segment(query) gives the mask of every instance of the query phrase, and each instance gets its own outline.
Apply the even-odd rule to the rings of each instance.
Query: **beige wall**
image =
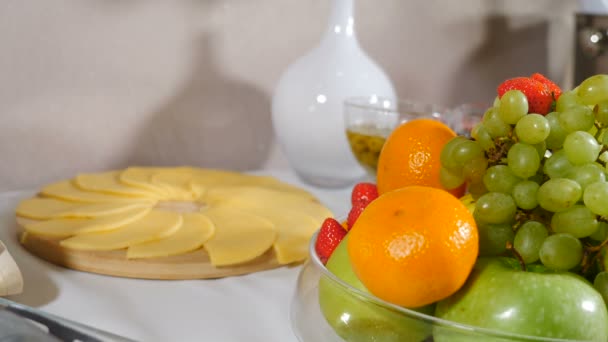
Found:
[[[330,0],[185,0],[177,1],[107,0],[5,0],[0,3],[0,190],[24,188],[83,172],[141,164],[173,165],[178,164],[230,168],[243,170],[286,163],[274,143],[269,108],[273,87],[288,64],[316,44],[325,26]],[[492,100],[497,83],[504,78],[538,71],[546,73],[561,83],[567,83],[570,62],[574,1],[562,0],[445,0],[415,1],[393,0],[356,0],[356,27],[363,47],[389,73],[401,97],[452,105],[464,102]]]

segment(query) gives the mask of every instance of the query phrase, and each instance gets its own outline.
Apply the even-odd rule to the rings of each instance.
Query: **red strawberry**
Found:
[[[342,239],[346,236],[347,232],[338,221],[333,218],[326,218],[323,223],[319,231],[315,245],[315,250],[318,256],[324,265],[326,264],[329,258]]]
[[[554,82],[547,78],[543,75],[539,73],[535,73],[530,76],[530,77],[544,84],[552,94],[554,99],[555,100],[559,99],[560,96],[562,92],[561,88],[556,84]]]
[[[372,183],[359,183],[354,186],[352,191],[351,198],[351,203],[353,207],[360,202],[364,202],[367,204],[374,200],[378,197],[378,191],[376,185]]]
[[[534,79],[525,77],[517,77],[505,81],[496,88],[500,99],[507,91],[515,89],[516,90],[520,90],[527,97],[529,109],[527,113],[536,113],[544,115],[550,112],[553,102],[553,98],[549,90],[546,85]]]
[[[348,215],[347,222],[347,229],[350,230],[353,226],[360,215],[364,210],[366,207],[368,203],[361,202],[354,204],[350,211]]]

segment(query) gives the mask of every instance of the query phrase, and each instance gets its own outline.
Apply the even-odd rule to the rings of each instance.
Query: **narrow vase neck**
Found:
[[[356,40],[354,25],[354,0],[331,0],[331,7],[328,24],[327,34],[327,38],[331,39],[342,38],[351,38]]]

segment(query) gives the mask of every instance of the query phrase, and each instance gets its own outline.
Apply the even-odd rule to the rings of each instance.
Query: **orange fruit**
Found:
[[[447,142],[456,136],[455,132],[442,122],[431,119],[417,119],[400,124],[388,137],[380,153],[377,170],[377,187],[380,194],[409,185],[421,185],[444,189],[441,184],[439,175],[441,166],[440,158],[441,150]],[[460,197],[464,194],[465,185],[454,189],[447,190],[455,196]]]
[[[408,186],[381,195],[363,211],[349,233],[348,252],[354,272],[369,291],[377,297],[394,304],[410,308],[416,308],[441,300],[455,293],[464,283],[472,269],[478,255],[478,233],[474,218],[461,201],[444,190],[422,186]]]

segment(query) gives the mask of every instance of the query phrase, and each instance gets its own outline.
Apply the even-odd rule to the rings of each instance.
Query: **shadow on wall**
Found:
[[[549,28],[549,23],[545,21],[513,29],[509,27],[508,18],[500,14],[487,17],[484,24],[486,34],[480,45],[474,48],[454,74],[451,81],[449,102],[454,105],[469,102],[479,102],[480,99],[490,105],[496,95],[496,87],[505,79],[520,76],[527,76],[537,72],[546,74],[548,69],[548,51],[547,44]],[[480,88],[479,85],[495,85],[489,88]],[[467,24],[463,21],[462,26]]]
[[[214,53],[213,36],[207,33],[199,40],[194,53],[194,66],[189,79],[170,101],[149,116],[149,120],[141,131],[130,161],[131,165],[149,165],[166,166],[183,165],[240,170],[244,170],[260,168],[269,157],[274,136],[271,119],[270,95],[252,85],[233,79],[222,73],[217,64]]]

